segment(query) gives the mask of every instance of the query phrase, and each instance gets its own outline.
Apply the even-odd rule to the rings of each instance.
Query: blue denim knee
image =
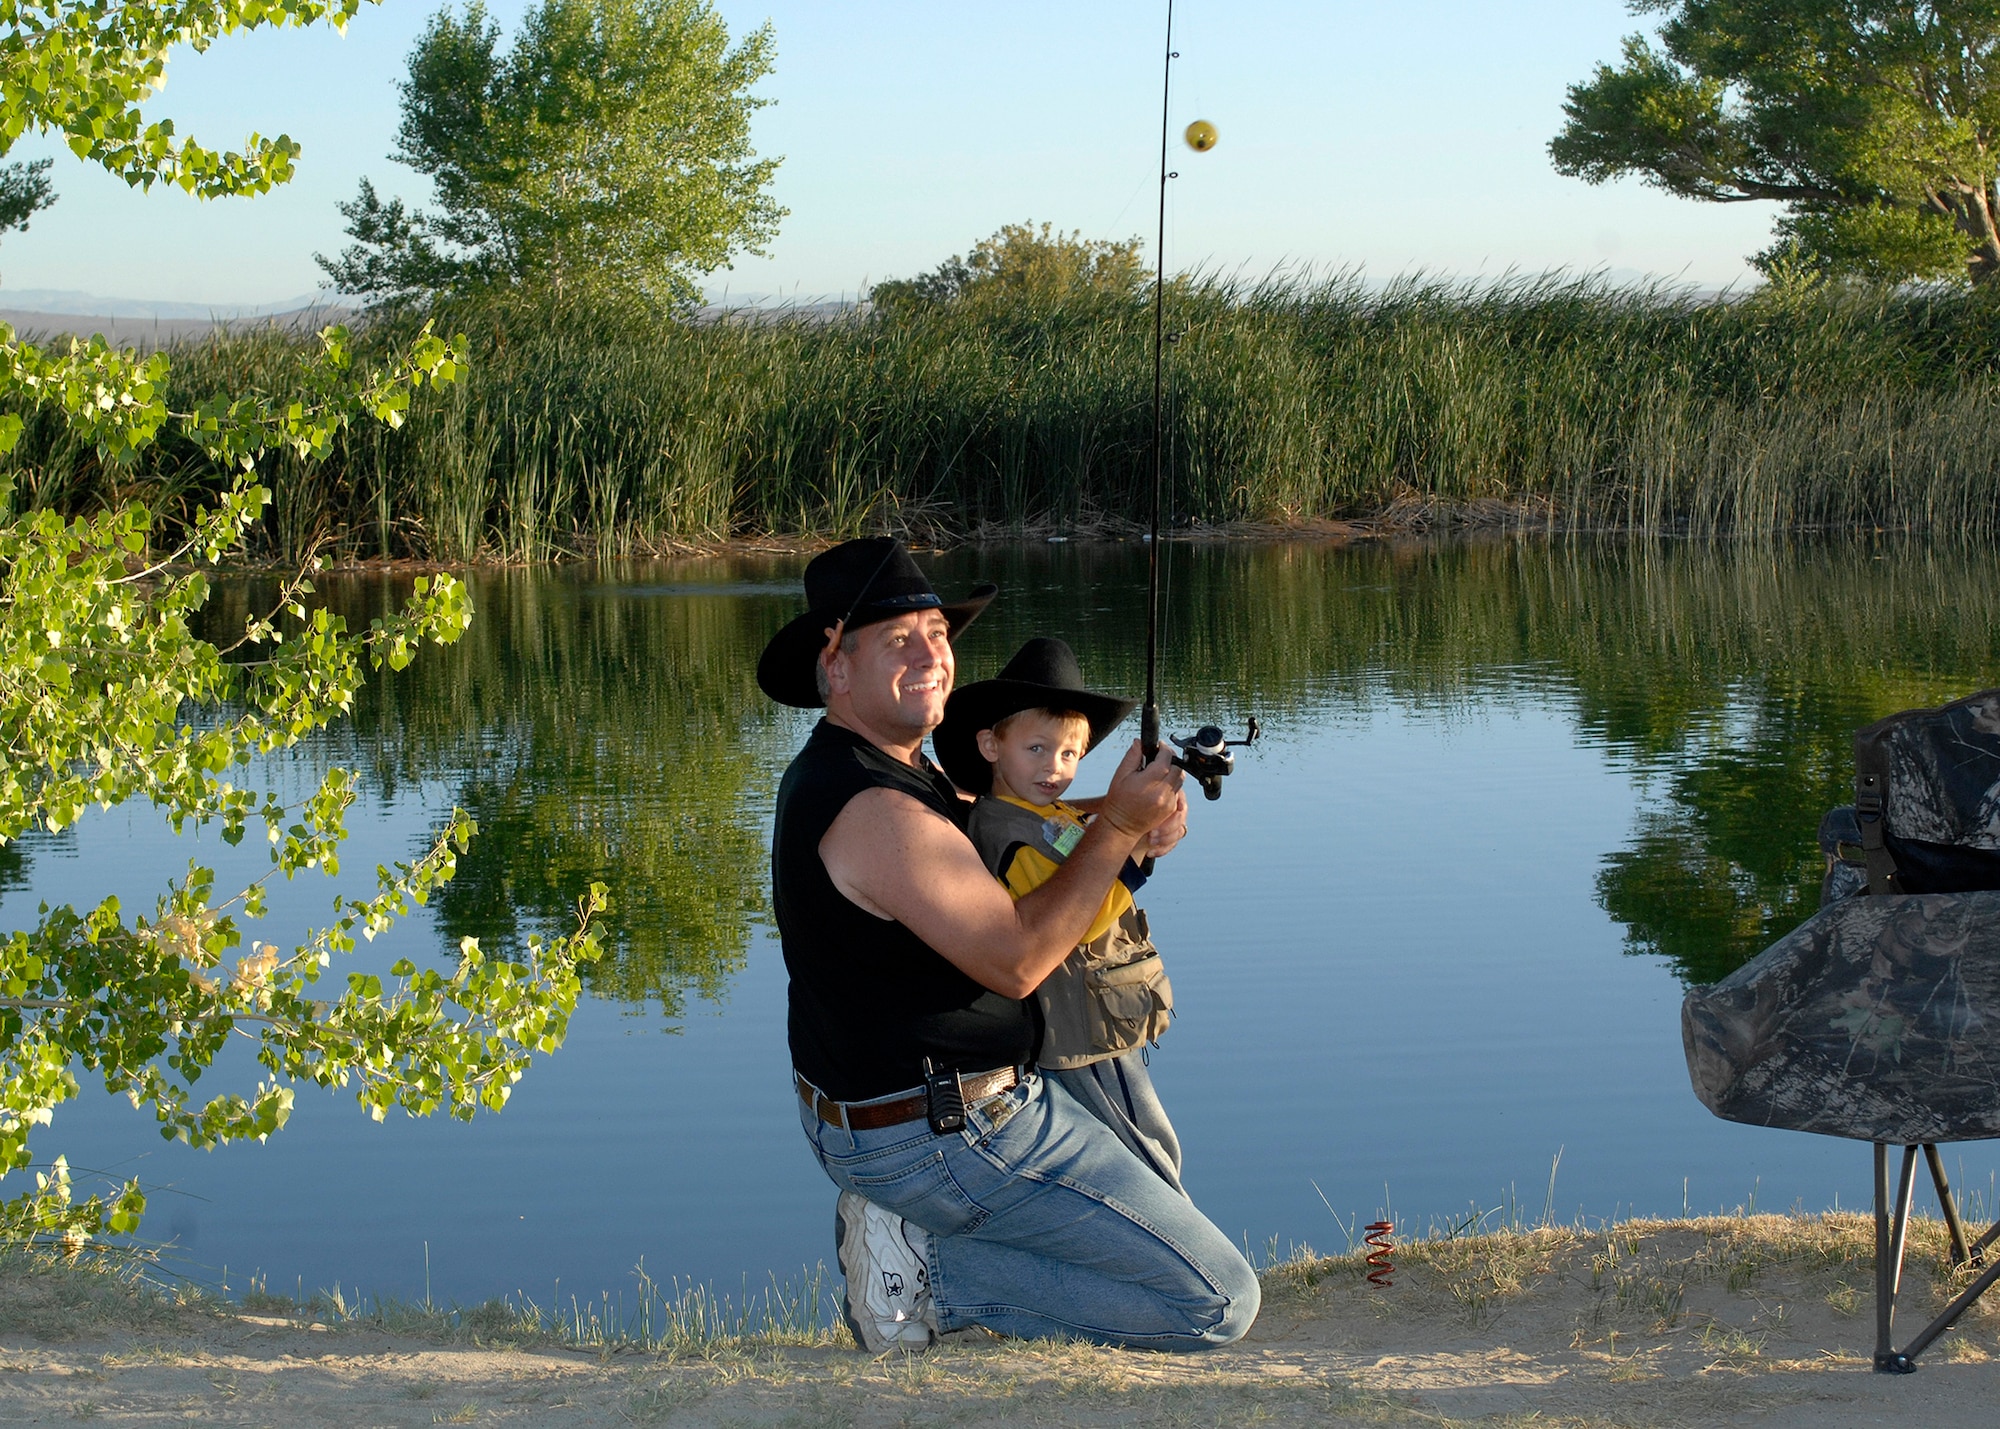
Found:
[[[1032,1075],[1019,1086],[970,1107],[965,1131],[938,1136],[922,1120],[856,1132],[828,1124],[802,1105],[803,1125],[829,1178],[931,1232],[932,1288],[944,1330],[976,1322],[1008,1334],[1076,1336],[1101,1342],[1176,1349],[1231,1343],[1249,1329],[1261,1301],[1255,1272],[1227,1238],[1062,1088]]]

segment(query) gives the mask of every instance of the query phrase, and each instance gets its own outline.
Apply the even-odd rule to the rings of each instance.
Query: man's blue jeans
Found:
[[[830,1179],[931,1232],[930,1277],[941,1332],[977,1324],[1012,1337],[1065,1336],[1112,1344],[1174,1351],[1230,1343],[1247,1331],[1261,1304],[1256,1272],[1223,1234],[1057,1084],[1033,1074],[1022,1085],[969,1107],[965,1131],[937,1137],[923,1120],[854,1133],[823,1122],[801,1103],[803,1125]]]

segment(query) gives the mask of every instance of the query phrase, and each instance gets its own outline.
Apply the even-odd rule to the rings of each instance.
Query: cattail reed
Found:
[[[1395,515],[1408,521],[1483,519],[1570,529],[1748,534],[1816,527],[1913,528],[1992,536],[2000,520],[2000,300],[1972,292],[1767,289],[1726,300],[1561,276],[1478,285],[1413,279],[1377,289],[1349,275],[1248,285],[1201,276],[1170,289],[1169,520],[1176,525]],[[917,304],[884,313],[767,313],[691,323],[574,298],[557,307],[508,296],[440,306],[433,317],[472,338],[472,374],[461,386],[422,394],[401,431],[357,426],[323,462],[266,461],[276,499],[259,538],[262,555],[287,560],[318,541],[339,556],[518,562],[658,553],[755,533],[842,536],[888,528],[927,538],[1129,528],[1146,487],[1150,381],[1147,310],[1142,300],[1090,294]],[[171,516],[226,479],[185,442],[162,442],[135,471],[108,470],[51,412],[24,410],[28,428],[11,458],[14,504],[74,510],[139,494]],[[304,346],[266,331],[178,348],[168,398],[180,410],[218,392],[292,393]],[[382,351],[411,320],[392,316],[372,324],[361,345]]]

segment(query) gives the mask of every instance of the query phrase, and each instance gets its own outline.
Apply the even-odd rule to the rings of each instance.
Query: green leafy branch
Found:
[[[0,1179],[34,1169],[34,1187],[0,1203],[0,1240],[52,1238],[73,1249],[100,1232],[135,1230],[146,1201],[136,1182],[77,1203],[66,1158],[34,1168],[28,1141],[79,1088],[79,1069],[154,1114],[163,1135],[201,1147],[270,1135],[287,1121],[296,1080],[348,1087],[378,1119],[391,1107],[464,1116],[501,1106],[532,1055],[559,1046],[580,991],[578,967],[599,955],[589,924],[606,900],[599,884],[580,902],[575,933],[529,946],[524,961],[491,961],[468,939],[450,976],[398,959],[388,990],[374,974],[350,973],[338,997],[309,997],[336,957],[384,931],[453,876],[474,824],[457,813],[421,859],[379,868],[372,899],[336,899],[333,920],[285,954],[257,940],[225,976],[222,959],[242,943],[238,918],[261,918],[268,879],[314,868],[335,874],[355,777],[337,768],[293,808],[222,777],[257,754],[292,745],[350,709],[367,665],[401,670],[423,644],[454,641],[472,617],[463,586],[449,575],[419,579],[405,608],[355,633],[331,610],[309,608],[310,572],[302,572],[224,649],[197,635],[194,622],[210,591],[205,571],[239,548],[271,497],[254,479],[257,456],[274,447],[323,458],[340,428],[361,417],[399,426],[417,387],[454,382],[464,370],[465,342],[422,330],[386,369],[356,370],[346,329],[328,327],[294,397],[235,393],[174,413],[163,400],[168,357],[115,349],[98,337],[46,352],[0,325],[0,404],[53,407],[113,465],[129,465],[171,425],[236,477],[214,506],[195,514],[170,549],[154,550],[155,515],[136,503],[71,519],[42,509],[0,522],[0,843],[144,795],[179,829],[217,819],[232,845],[261,817],[273,866],[225,903],[214,903],[214,871],[195,862],[150,918],[127,923],[114,897],[85,912],[43,905],[38,924],[0,942]],[[0,155],[26,132],[61,132],[74,153],[141,188],[166,181],[202,198],[260,193],[291,178],[299,146],[253,133],[240,151],[210,150],[139,109],[162,86],[169,50],[246,29],[346,23],[361,0],[0,0]],[[193,1088],[233,1036],[248,1038],[268,1076],[250,1093],[197,1097]],[[50,198],[32,166],[1,185],[16,224]],[[25,426],[19,411],[0,411],[0,452],[12,451]]]
[[[490,960],[467,938],[449,975],[399,959],[390,970],[392,989],[372,974],[350,973],[340,996],[321,1001],[310,995],[335,955],[353,952],[356,933],[370,940],[451,878],[476,826],[457,811],[432,848],[415,862],[377,867],[378,892],[370,899],[335,899],[335,920],[282,958],[277,948],[257,941],[225,972],[223,963],[242,935],[227,906],[210,903],[214,874],[196,864],[149,919],[126,925],[113,898],[82,915],[64,907],[45,914],[42,926],[0,944],[0,1176],[30,1165],[29,1135],[79,1090],[76,1067],[100,1077],[106,1089],[153,1111],[164,1137],[201,1147],[266,1137],[285,1126],[293,1103],[293,1081],[356,1088],[359,1101],[379,1121],[393,1105],[419,1116],[443,1110],[460,1119],[503,1106],[533,1054],[558,1048],[581,992],[580,967],[600,956],[590,921],[607,903],[600,883],[578,904],[576,932],[551,941],[531,940],[522,961]],[[127,1183],[112,1200],[70,1201],[65,1170],[37,1177],[36,1189],[0,1205],[0,1238],[56,1237],[74,1244],[102,1229],[130,1229],[146,1204],[137,1183]],[[233,1034],[254,1041],[257,1060],[273,1075],[247,1096],[231,1092],[196,1101],[192,1088]],[[336,782],[335,801],[351,799],[351,785]]]
[[[146,123],[139,106],[162,88],[169,50],[182,43],[202,52],[219,36],[244,30],[328,24],[339,30],[359,11],[359,0],[153,0],[44,1],[0,0],[0,152],[9,148],[24,132],[60,132],[74,154],[144,189],[165,181],[201,198],[262,193],[291,179],[301,147],[285,134],[269,140],[252,132],[241,151],[215,151],[177,133],[170,118]]]
[[[462,334],[448,341],[436,335],[428,322],[391,366],[362,373],[354,371],[351,333],[341,324],[319,333],[320,351],[300,376],[300,395],[277,401],[259,394],[213,398],[187,413],[170,412],[161,396],[170,361],[163,352],[146,356],[110,347],[101,336],[70,340],[66,349],[50,353],[18,339],[8,325],[0,322],[0,398],[17,394],[32,402],[52,402],[115,465],[130,465],[170,419],[211,458],[225,467],[248,472],[258,453],[277,446],[305,457],[324,457],[341,427],[362,416],[400,427],[416,387],[452,383],[466,371],[466,340]],[[24,427],[21,415],[0,413],[0,454],[13,450]]]
[[[398,423],[417,385],[455,381],[463,369],[463,341],[445,343],[426,329],[388,369],[355,373],[344,330],[329,328],[302,397],[280,404],[252,395],[173,414],[157,397],[166,362],[78,342],[56,356],[0,337],[0,384],[54,403],[113,460],[128,460],[172,420],[239,475],[214,506],[196,513],[173,548],[153,550],[153,514],[138,504],[69,519],[42,509],[0,525],[0,840],[68,827],[87,809],[147,796],[176,828],[218,820],[232,845],[261,816],[275,873],[336,872],[354,776],[335,769],[295,808],[222,777],[257,754],[293,744],[350,709],[367,667],[402,669],[422,644],[454,641],[472,618],[464,586],[450,575],[418,578],[406,607],[356,633],[328,609],[308,609],[309,572],[298,573],[225,651],[196,634],[194,619],[211,591],[206,569],[238,549],[271,497],[254,479],[256,456],[271,445],[322,453],[339,427],[359,417]],[[464,1113],[499,1103],[533,1050],[559,1044],[577,994],[576,964],[596,956],[585,910],[578,934],[532,950],[525,964],[467,963],[450,983],[415,974],[391,995],[366,978],[329,1003],[303,994],[360,927],[371,938],[451,875],[472,823],[456,818],[426,858],[380,871],[374,900],[336,904],[334,921],[285,959],[258,942],[226,981],[205,972],[242,939],[231,906],[261,917],[264,879],[213,907],[213,872],[196,864],[153,919],[127,927],[113,898],[88,911],[44,907],[38,927],[11,935],[0,958],[0,1178],[30,1167],[29,1135],[77,1092],[79,1067],[157,1115],[163,1134],[199,1145],[270,1135],[288,1116],[296,1076],[339,1085],[358,1075],[365,1105]],[[54,1237],[67,1244],[136,1225],[145,1201],[136,1184],[77,1204],[62,1157],[0,1209],[0,1239]],[[195,1099],[191,1088],[233,1032],[253,1035],[272,1078],[251,1094]],[[0,443],[19,436],[17,417],[0,424]]]

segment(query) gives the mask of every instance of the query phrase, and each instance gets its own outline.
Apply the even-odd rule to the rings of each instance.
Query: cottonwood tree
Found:
[[[1142,255],[1143,240],[1084,240],[1080,231],[1061,232],[1045,222],[1038,227],[1032,222],[1006,225],[961,256],[953,256],[928,273],[909,279],[890,279],[872,286],[868,297],[878,312],[889,314],[933,304],[969,299],[1007,303],[1033,298],[1068,300],[1093,297],[1127,301],[1138,296],[1149,277]]]
[[[499,53],[499,28],[476,0],[459,15],[446,8],[433,17],[410,57],[395,159],[434,181],[436,211],[413,210],[397,198],[384,201],[366,178],[353,202],[340,205],[354,243],[338,257],[318,260],[340,291],[381,301],[501,285],[544,284],[559,294],[582,285],[602,285],[670,307],[699,300],[696,279],[770,239],[785,211],[766,193],[779,161],[757,158],[750,142],[750,118],[766,102],[749,91],[770,70],[774,39],[768,23],[731,46],[726,25],[707,0],[542,0],[529,11],[510,50]]]
[[[17,162],[0,168],[0,233],[27,228],[32,215],[52,205],[57,200],[47,174],[53,160],[45,158],[29,162]]]
[[[458,379],[464,343],[424,331],[383,369],[357,368],[344,329],[326,329],[300,390],[281,403],[248,393],[171,411],[161,396],[168,358],[113,350],[100,339],[45,353],[0,325],[0,453],[20,438],[23,406],[53,405],[114,465],[124,465],[171,428],[238,475],[215,506],[186,520],[172,540],[138,502],[73,518],[42,508],[0,520],[0,842],[70,827],[90,811],[145,797],[176,830],[213,824],[231,844],[261,828],[271,853],[265,878],[228,893],[200,863],[136,917],[111,897],[90,908],[48,907],[0,943],[0,1242],[51,1239],[73,1248],[104,1229],[133,1230],[145,1206],[138,1183],[77,1200],[64,1157],[38,1163],[32,1144],[89,1077],[151,1115],[162,1135],[203,1147],[271,1134],[286,1123],[297,1081],[352,1088],[378,1119],[391,1107],[464,1116],[502,1104],[533,1053],[558,1046],[579,993],[578,966],[597,955],[587,923],[604,898],[597,886],[581,899],[577,933],[530,946],[521,961],[489,959],[468,939],[451,970],[418,969],[410,959],[321,982],[336,964],[447,880],[474,828],[458,813],[412,861],[379,868],[372,896],[335,898],[328,923],[286,945],[244,938],[245,924],[261,916],[269,878],[336,868],[355,776],[337,768],[293,805],[236,785],[231,774],[257,755],[294,744],[349,709],[365,667],[403,668],[421,644],[454,640],[471,616],[462,585],[445,575],[418,581],[408,606],[360,633],[311,603],[312,583],[302,573],[223,647],[195,633],[211,567],[238,549],[270,497],[254,470],[266,448],[324,456],[341,426],[363,418],[398,424],[416,387]],[[144,188],[165,181],[201,197],[259,193],[291,177],[299,146],[253,134],[240,151],[211,151],[140,110],[162,81],[168,48],[259,27],[345,22],[359,0],[190,0],[17,4],[0,11],[0,154],[27,131],[61,133],[74,153]],[[261,1063],[262,1080],[246,1093],[199,1094],[196,1084],[233,1042]]]
[[[1996,177],[2000,169],[2000,92],[1993,67],[2000,56],[2000,4],[1816,0],[1632,0],[1634,12],[1663,14],[1657,42],[1630,36],[1619,66],[1600,65],[1591,81],[1571,87],[1565,107],[1569,121],[1548,147],[1558,170],[1597,184],[1629,173],[1682,196],[1713,202],[1777,201],[1785,206],[1774,245],[1753,260],[1766,271],[1854,275],[1889,281],[1954,277],[1982,284],[2000,270],[2000,215],[1996,215]]]

